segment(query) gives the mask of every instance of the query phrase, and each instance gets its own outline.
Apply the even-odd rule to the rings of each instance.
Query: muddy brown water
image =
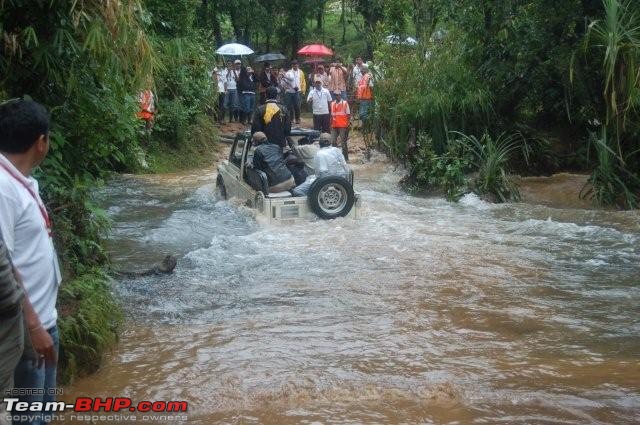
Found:
[[[402,173],[382,161],[356,166],[356,185],[364,200],[361,220],[314,221],[292,226],[267,226],[255,220],[250,210],[213,198],[215,171],[146,177],[125,176],[110,183],[97,196],[116,223],[110,246],[115,262],[124,268],[143,267],[170,252],[181,256],[174,275],[121,281],[113,288],[128,317],[120,343],[97,374],[77,381],[68,390],[67,400],[79,396],[124,396],[140,400],[185,400],[189,402],[188,420],[160,420],[153,423],[322,424],[401,423],[495,424],[625,424],[640,423],[640,215],[636,212],[604,212],[524,204],[490,205],[469,194],[456,205],[437,198],[418,198],[405,195],[397,185]]]

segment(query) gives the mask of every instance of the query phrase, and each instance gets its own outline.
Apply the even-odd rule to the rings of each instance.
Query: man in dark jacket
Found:
[[[270,144],[274,144],[280,146],[281,150],[286,146],[286,139],[289,135],[291,130],[291,120],[287,109],[276,100],[278,93],[277,88],[272,86],[267,89],[267,102],[256,110],[253,119],[251,133],[261,132],[265,133]]]
[[[256,148],[253,155],[253,167],[264,172],[267,176],[270,193],[275,193],[287,191],[295,187],[295,181],[285,162],[281,146],[269,142],[266,135],[262,132],[255,132],[252,138],[252,143]]]

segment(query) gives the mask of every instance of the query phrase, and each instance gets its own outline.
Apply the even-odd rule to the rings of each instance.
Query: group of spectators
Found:
[[[240,60],[228,61],[226,69],[214,69],[213,77],[217,83],[218,93],[218,119],[222,123],[228,113],[229,122],[236,121],[242,123],[249,122],[252,118],[255,108],[256,90],[259,95],[259,104],[264,105],[267,100],[267,90],[272,87],[277,91],[276,99],[286,107],[292,122],[300,124],[301,105],[303,98],[310,105],[313,115],[313,128],[322,132],[331,134],[332,145],[342,145],[343,154],[348,161],[347,141],[351,122],[351,105],[357,105],[360,119],[363,123],[367,120],[370,106],[373,101],[373,78],[362,58],[358,56],[354,65],[347,67],[339,60],[332,63],[326,72],[324,65],[320,64],[307,77],[297,61],[293,60],[287,68],[277,68],[266,62],[258,78],[250,66],[244,66]]]
[[[322,133],[317,143],[305,137],[296,143],[291,143],[288,139],[291,129],[291,116],[285,106],[278,101],[278,91],[276,87],[268,87],[265,93],[266,102],[257,109],[254,115],[251,129],[252,137],[252,144],[255,148],[251,166],[265,173],[268,181],[268,189],[270,193],[277,193],[289,191],[295,196],[305,196],[316,179],[329,175],[333,175],[348,178],[351,171],[343,154],[339,149],[332,145],[332,137],[327,133]]]
[[[61,273],[52,238],[52,224],[39,192],[38,182],[31,176],[32,171],[45,159],[50,147],[49,135],[50,121],[48,112],[41,104],[28,100],[14,99],[0,105],[0,389],[0,425],[7,425],[13,422],[1,398],[16,398],[21,401],[46,403],[54,400],[58,346],[58,340],[56,300],[61,279]],[[13,417],[14,424],[40,424],[48,421],[41,411],[32,411],[32,404],[27,416]]]

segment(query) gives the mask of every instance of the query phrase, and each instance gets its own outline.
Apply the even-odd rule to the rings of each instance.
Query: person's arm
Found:
[[[312,103],[313,101],[313,90],[310,90],[306,100],[308,103]]]
[[[33,348],[39,356],[37,363],[38,369],[44,362],[48,365],[55,365],[57,361],[57,354],[52,337],[42,325],[39,318],[32,305],[21,278],[14,266],[13,271],[15,278],[25,291],[25,295],[23,301],[23,309],[27,325],[26,333],[28,331]]]
[[[258,108],[253,115],[251,130],[252,135],[256,132],[260,131],[264,131],[262,119],[262,115],[261,108]]]

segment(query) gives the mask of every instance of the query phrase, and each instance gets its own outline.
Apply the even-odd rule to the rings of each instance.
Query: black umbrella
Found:
[[[285,56],[280,53],[268,53],[259,56],[254,60],[257,62],[268,62],[272,61],[285,60],[286,58]]]

